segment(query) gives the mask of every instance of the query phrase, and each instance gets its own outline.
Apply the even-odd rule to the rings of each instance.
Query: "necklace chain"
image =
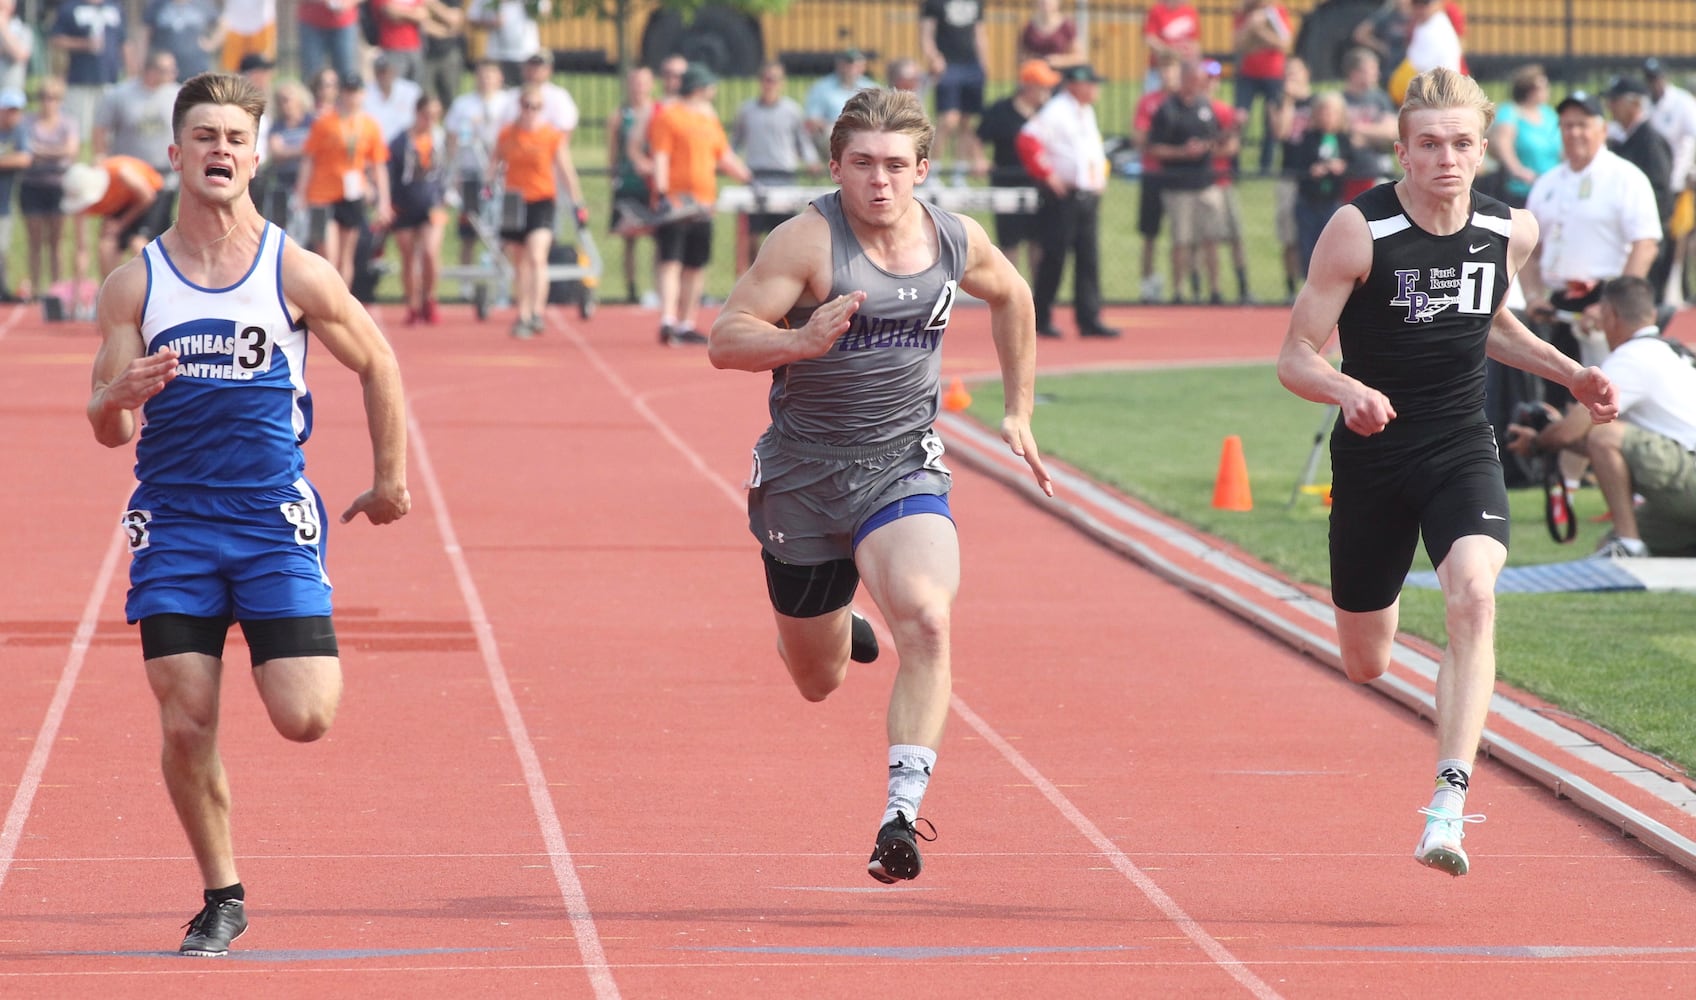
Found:
[[[233,234],[240,224],[240,220],[236,220],[224,234],[206,243],[197,249],[191,252],[196,256],[202,256],[216,244],[228,238]]]

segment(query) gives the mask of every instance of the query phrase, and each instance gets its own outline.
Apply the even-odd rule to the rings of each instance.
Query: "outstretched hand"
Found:
[[[1574,379],[1569,388],[1574,398],[1588,409],[1593,422],[1599,424],[1610,422],[1618,416],[1618,390],[1598,367],[1585,367]]]
[[[1055,496],[1052,481],[1044,466],[1035,438],[1026,419],[1008,416],[1002,420],[1002,437],[1014,454],[1024,458],[1039,486],[1047,497]]]
[[[403,483],[381,490],[374,488],[359,495],[340,516],[340,523],[348,523],[363,512],[372,524],[381,525],[395,522],[410,511],[410,495]]]

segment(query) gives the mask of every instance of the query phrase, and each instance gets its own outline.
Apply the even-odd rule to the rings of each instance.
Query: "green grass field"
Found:
[[[1288,505],[1320,425],[1323,409],[1283,391],[1269,365],[1148,372],[1082,374],[1039,378],[1035,428],[1044,450],[1154,507],[1241,547],[1295,579],[1324,586],[1327,582],[1327,511],[1318,499],[1305,496],[1292,508]],[[1688,679],[1689,664],[1696,661],[1696,598],[1692,595],[1640,593],[1503,595],[1498,600],[1499,677],[1619,735],[1637,746],[1689,767],[1696,765],[1696,687]],[[1551,542],[1543,526],[1541,491],[1523,490],[1512,493],[1513,531],[1509,563],[1519,565],[1574,559],[1588,553],[1605,528],[1588,520],[1606,509],[1596,490],[1582,490],[1574,498],[1581,529],[1578,541],[1565,547]],[[1240,513],[1215,510],[1210,503],[1223,440],[1229,433],[1241,436],[1254,492],[1254,510]],[[1442,643],[1443,605],[1438,591],[1408,588],[1402,598],[1403,630]],[[975,388],[971,414],[996,427],[1002,407],[998,382]],[[1319,480],[1328,478],[1329,458],[1321,458]],[[1431,568],[1421,550],[1414,569]]]

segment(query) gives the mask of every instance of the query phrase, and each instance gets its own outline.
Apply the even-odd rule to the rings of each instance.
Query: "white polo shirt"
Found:
[[[1640,428],[1672,439],[1690,451],[1696,451],[1696,368],[1674,353],[1668,345],[1652,336],[1659,330],[1651,325],[1638,331],[1611,352],[1600,367],[1617,389],[1620,418]]]
[[[1108,162],[1093,105],[1084,105],[1062,88],[1025,123],[1021,130],[1037,139],[1051,172],[1075,190],[1100,193],[1107,183]]]
[[[1557,291],[1566,281],[1598,281],[1620,276],[1635,241],[1646,239],[1661,240],[1662,227],[1653,191],[1646,176],[1633,164],[1603,148],[1582,171],[1573,172],[1565,161],[1537,178],[1527,198],[1527,207],[1536,218],[1540,228],[1539,261],[1545,285]]]

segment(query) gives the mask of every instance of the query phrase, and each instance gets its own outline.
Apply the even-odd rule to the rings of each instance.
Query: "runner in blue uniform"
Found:
[[[893,634],[900,659],[888,708],[888,797],[867,871],[885,884],[916,877],[920,870],[918,812],[943,734],[951,692],[950,615],[960,576],[958,541],[947,503],[950,479],[933,425],[938,409],[941,347],[953,307],[961,291],[988,302],[1006,399],[1001,434],[1048,495],[1053,491],[1029,426],[1034,394],[1035,318],[1030,289],[976,222],[917,201],[912,190],[928,174],[933,128],[916,97],[906,91],[865,90],[848,100],[831,133],[830,170],[840,188],[775,230],[733,290],[711,333],[708,355],[717,368],[772,372],[771,426],[756,445],[749,494],[750,527],[762,547],[780,654],[803,698],[820,702],[843,682],[850,657],[862,663],[876,656],[875,634],[849,607],[862,577]]]
[[[1597,368],[1582,368],[1533,334],[1502,305],[1508,286],[1539,240],[1533,216],[1471,191],[1495,108],[1471,78],[1441,68],[1414,78],[1400,113],[1397,151],[1405,177],[1370,190],[1336,213],[1321,234],[1306,283],[1294,307],[1277,368],[1282,383],[1300,397],[1341,407],[1332,439],[1333,479],[1331,526],[1332,592],[1341,659],[1350,679],[1369,683],[1387,670],[1397,627],[1399,594],[1421,533],[1446,599],[1448,642],[1437,677],[1437,786],[1414,857],[1424,865],[1459,876],[1470,866],[1461,844],[1465,824],[1483,819],[1464,812],[1465,799],[1494,684],[1494,585],[1508,552],[1508,505],[1499,458],[1483,408],[1485,356],[1567,385],[1600,423],[1615,413],[1614,389]],[[1340,373],[1321,354],[1335,328],[1344,358]]]
[[[373,484],[340,514],[344,523],[363,513],[374,525],[393,522],[406,514],[404,401],[398,367],[387,341],[327,261],[294,243],[259,214],[247,192],[259,159],[255,138],[265,98],[241,76],[207,72],[183,84],[174,108],[171,164],[182,180],[177,223],[106,279],[96,306],[101,338],[87,411],[97,441],[115,449],[136,438],[136,490],[121,522],[133,557],[125,617],[138,624],[149,682],[160,704],[165,782],[201,872],[206,892],[179,950],[189,955],[221,956],[248,925],[229,829],[229,792],[216,741],[225,633],[239,621],[251,652],[254,680],[276,730],[288,739],[307,743],[324,736],[336,712],[342,685],[325,558],[323,503],[305,476],[301,447],[312,431],[312,404],[304,379],[308,331],[361,379],[373,451]]]

